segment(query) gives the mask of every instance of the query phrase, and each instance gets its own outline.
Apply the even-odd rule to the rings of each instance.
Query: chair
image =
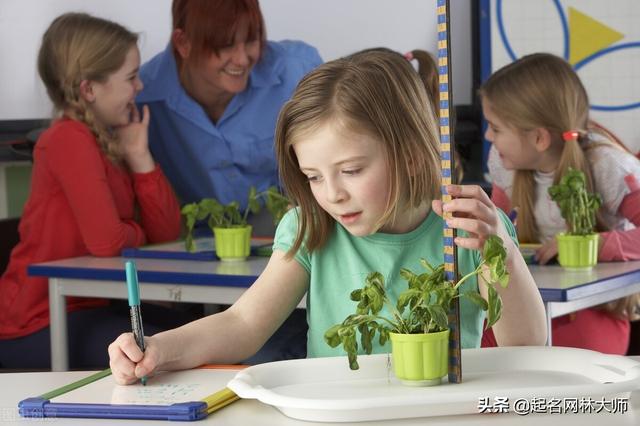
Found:
[[[0,235],[2,236],[0,239],[0,276],[5,270],[9,260],[12,249],[16,246],[19,240],[18,225],[21,218],[9,218],[7,219],[0,219]]]

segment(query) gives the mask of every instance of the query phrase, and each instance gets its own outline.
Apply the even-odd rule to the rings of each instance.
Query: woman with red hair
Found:
[[[263,17],[257,0],[174,0],[172,7],[173,26],[170,44],[141,68],[140,75],[145,87],[135,102],[148,106],[154,119],[149,126],[149,146],[183,204],[211,197],[225,204],[236,201],[244,208],[249,190],[252,185],[261,191],[279,183],[273,143],[276,122],[281,107],[291,96],[299,80],[322,61],[316,49],[300,41],[267,42]],[[305,356],[307,324],[304,311],[297,310],[259,354],[246,362],[252,363]],[[275,230],[268,214],[248,219],[257,235],[266,235]]]
[[[250,187],[255,186],[259,191],[278,184],[278,179],[273,147],[274,128],[280,108],[290,97],[299,80],[322,61],[316,49],[300,41],[267,42],[263,18],[257,0],[174,0],[172,5],[173,27],[170,45],[141,68],[141,77],[145,86],[137,99],[137,103],[148,105],[154,118],[149,129],[149,141],[152,153],[162,167],[182,202],[194,202],[206,197],[213,197],[225,204],[235,200],[243,207]]]

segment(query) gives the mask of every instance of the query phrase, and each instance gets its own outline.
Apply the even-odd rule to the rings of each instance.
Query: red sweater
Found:
[[[144,174],[129,173],[124,167],[113,164],[99,149],[95,138],[86,125],[74,120],[63,118],[55,122],[41,136],[36,144],[30,194],[19,225],[20,241],[13,251],[6,271],[0,278],[0,339],[10,339],[30,334],[47,326],[49,322],[48,289],[47,278],[27,277],[27,266],[34,263],[86,255],[105,256],[117,256],[123,248],[178,239],[180,228],[180,209],[172,189],[159,168]],[[72,311],[106,304],[106,300],[67,297],[67,310]]]

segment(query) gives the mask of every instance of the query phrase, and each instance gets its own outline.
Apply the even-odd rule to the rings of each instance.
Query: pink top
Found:
[[[599,261],[623,261],[640,259],[640,218],[640,160],[619,149],[604,146],[592,149],[588,151],[597,190],[604,200],[602,211],[605,222],[611,230],[600,234],[604,241],[599,254]],[[547,196],[547,189],[552,183],[552,174],[536,173],[536,180],[538,184],[535,211],[543,242],[562,230],[566,229],[566,224],[559,214],[558,206]],[[488,164],[493,182],[492,189],[492,200],[496,206],[508,213],[512,209],[510,196],[513,182],[513,172],[504,168],[494,148],[492,146]]]

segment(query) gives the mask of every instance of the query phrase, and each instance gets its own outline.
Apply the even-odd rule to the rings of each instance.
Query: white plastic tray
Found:
[[[282,361],[256,365],[241,371],[227,385],[242,398],[256,399],[279,409],[283,414],[296,419],[331,422],[345,422],[478,413],[479,398],[488,398],[491,403],[495,397],[508,397],[511,402],[518,398],[584,397],[601,398],[605,396],[627,394],[631,391],[640,389],[640,363],[623,357],[579,349],[555,347],[504,347],[462,350],[463,384],[444,383],[434,387],[412,387],[401,384],[389,369],[387,355],[358,356],[360,370],[350,371],[346,357],[320,358]]]

